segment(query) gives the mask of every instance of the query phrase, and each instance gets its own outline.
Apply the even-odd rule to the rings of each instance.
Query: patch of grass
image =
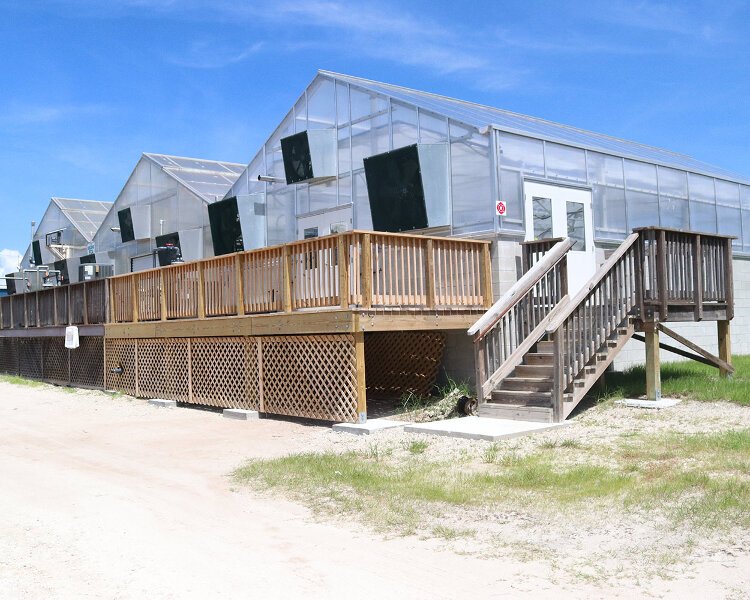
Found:
[[[676,397],[694,400],[707,401],[725,400],[744,405],[750,405],[750,356],[733,356],[733,363],[736,370],[732,378],[721,378],[717,369],[693,361],[665,363],[661,366],[662,395],[666,397]],[[636,397],[645,394],[645,367],[637,366],[622,372],[606,373],[606,387],[603,391],[593,392],[593,397],[599,402],[615,398]]]
[[[458,401],[463,396],[471,396],[472,392],[467,382],[457,382],[449,377],[446,384],[436,388],[436,396],[422,396],[409,392],[401,397],[400,405],[397,410],[398,414],[408,415],[408,419],[419,422],[436,421],[461,416],[458,411]]]
[[[501,456],[498,445],[488,446],[480,460],[476,459],[471,470],[454,461],[432,462],[412,456],[393,461],[375,446],[364,452],[298,454],[275,459],[251,461],[233,473],[236,482],[283,491],[313,506],[354,513],[380,528],[411,532],[420,526],[428,515],[440,515],[457,507],[489,507],[555,514],[563,510],[591,511],[592,507],[637,508],[654,511],[679,523],[689,523],[697,529],[750,525],[750,429],[716,434],[681,435],[661,434],[624,439],[620,445],[608,451],[614,466],[601,466],[586,448],[563,441],[523,456],[511,451]],[[550,449],[567,448],[565,462]]]
[[[432,532],[433,536],[449,540],[453,540],[464,537],[472,537],[477,534],[475,529],[462,529],[450,527],[443,525],[439,525],[432,528]]]
[[[566,449],[582,449],[583,447],[577,440],[571,439],[567,439],[563,440],[550,440],[543,442],[540,446],[540,448],[549,450],[561,448]]]
[[[412,454],[416,455],[423,454],[429,445],[427,441],[423,440],[413,440],[408,446],[408,451]]]
[[[6,375],[0,375],[0,382],[30,387],[41,387],[47,384],[40,381],[23,378],[18,376]]]

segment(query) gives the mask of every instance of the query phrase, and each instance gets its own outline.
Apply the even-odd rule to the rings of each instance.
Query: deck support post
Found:
[[[657,401],[661,399],[660,358],[659,351],[659,331],[656,323],[652,322],[644,322],[644,333],[646,348],[646,391],[647,399],[653,401]]]
[[[730,322],[729,320],[721,320],[717,322],[718,344],[718,350],[719,358],[730,365],[732,364],[731,345]],[[726,378],[730,376],[730,374],[725,368],[720,368],[720,376]]]
[[[365,365],[364,331],[354,331],[356,376],[357,412],[359,423],[365,423],[367,419],[366,388]]]

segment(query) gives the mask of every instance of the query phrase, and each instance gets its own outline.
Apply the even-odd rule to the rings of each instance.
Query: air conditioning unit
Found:
[[[79,271],[78,273],[79,281],[87,281],[110,277],[114,275],[114,267],[110,264],[85,263],[79,265]]]
[[[415,144],[363,159],[373,226],[375,231],[397,232],[445,226],[450,224],[448,144]]]
[[[286,179],[287,184],[308,183],[313,183],[336,176],[337,135],[335,129],[324,129],[320,130],[308,130],[280,139]]]

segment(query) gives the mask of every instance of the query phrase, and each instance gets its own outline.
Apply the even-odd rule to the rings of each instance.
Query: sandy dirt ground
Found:
[[[748,556],[696,565],[692,576],[677,580],[657,580],[645,587],[604,588],[552,572],[540,561],[458,554],[439,541],[408,537],[386,538],[354,523],[320,520],[302,506],[235,488],[227,475],[247,458],[276,456],[333,444],[344,434],[334,434],[326,427],[275,420],[240,422],[222,418],[219,414],[199,410],[154,408],[143,401],[86,391],[68,392],[46,386],[34,388],[0,383],[0,598],[358,598],[603,598],[663,597],[672,598],[743,597],[742,580],[750,570]],[[732,585],[720,588],[723,579]]]

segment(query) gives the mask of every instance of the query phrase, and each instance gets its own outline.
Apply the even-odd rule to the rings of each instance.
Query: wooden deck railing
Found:
[[[104,324],[107,318],[108,288],[106,280],[99,279],[73,284],[44,289],[39,291],[20,294],[0,298],[0,329],[13,329],[78,325],[89,325]]]
[[[524,274],[558,243],[565,238],[548,238],[546,239],[534,240],[521,242],[522,252],[522,271]]]
[[[468,334],[474,336],[474,344],[476,361],[478,398],[482,401],[489,397],[496,383],[508,375],[521,361],[523,357],[544,333],[546,326],[567,299],[567,253],[573,244],[569,238],[558,242],[501,298],[468,330]]]
[[[242,315],[330,308],[407,308],[431,310],[487,309],[492,299],[489,242],[413,235],[353,231],[339,234],[213,258],[110,278],[111,321],[119,323]]]

